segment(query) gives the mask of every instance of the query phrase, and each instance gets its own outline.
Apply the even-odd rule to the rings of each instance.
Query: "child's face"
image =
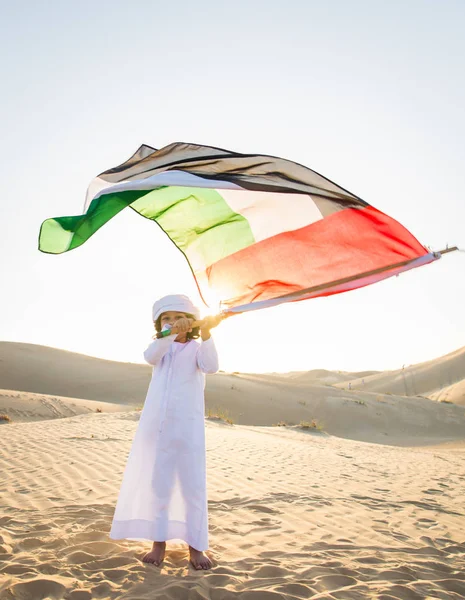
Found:
[[[160,321],[161,328],[163,331],[163,327],[168,324],[172,327],[178,319],[185,318],[188,316],[185,313],[176,311],[169,311],[161,314]],[[175,340],[175,341],[183,343],[187,341],[187,333],[179,333]]]
[[[186,317],[186,314],[182,312],[172,311],[167,311],[169,312],[162,313],[160,322],[162,330],[164,325],[168,324],[172,327],[177,320],[181,318]]]

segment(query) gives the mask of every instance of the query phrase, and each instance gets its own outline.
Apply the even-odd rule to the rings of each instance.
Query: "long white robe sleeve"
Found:
[[[201,343],[197,353],[197,364],[199,368],[203,373],[208,374],[212,374],[217,372],[219,368],[218,357],[216,348],[212,336],[209,339]]]
[[[162,541],[174,539],[182,540],[198,550],[208,550],[208,518],[206,484],[206,469],[204,401],[205,373],[212,373],[218,370],[218,357],[212,337],[204,342],[193,340],[183,344],[173,341],[174,335],[156,340],[144,351],[144,359],[153,365],[153,373],[146,399],[127,462],[110,532],[110,538]]]
[[[159,339],[155,339],[147,348],[144,353],[144,358],[147,363],[154,366],[160,361],[169,349],[176,337],[176,333]]]

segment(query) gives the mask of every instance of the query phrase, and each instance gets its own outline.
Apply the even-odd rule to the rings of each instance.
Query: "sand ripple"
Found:
[[[0,491],[2,502],[0,517],[0,599],[9,600],[119,598],[138,600],[145,598],[239,600],[340,599],[418,600],[428,598],[457,600],[465,598],[465,511],[463,507],[465,452],[456,450],[398,448],[301,433],[280,428],[229,427],[207,422],[207,444],[211,553],[215,566],[210,572],[195,572],[188,564],[186,546],[171,543],[162,570],[139,560],[150,544],[109,540],[108,534],[122,472],[138,420],[116,413],[9,425],[2,428],[2,449],[0,453]]]

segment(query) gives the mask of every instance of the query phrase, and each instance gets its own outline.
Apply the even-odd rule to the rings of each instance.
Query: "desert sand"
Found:
[[[233,425],[216,418],[206,418],[207,452],[211,571],[198,572],[189,566],[185,544],[170,541],[162,568],[140,562],[151,543],[109,540],[108,534],[125,463],[137,425],[150,373],[150,367],[116,363],[26,344],[1,343],[0,354],[0,414],[6,418],[0,426],[0,599],[5,600],[125,598],[281,600],[285,599],[465,599],[465,411],[447,388],[462,386],[464,369],[453,370],[446,356],[421,366],[424,396],[394,395],[397,372],[351,374],[320,370],[306,373],[264,374],[221,373],[207,378],[207,412],[232,419]],[[382,389],[366,390],[367,380],[384,377]],[[465,357],[464,349],[452,354],[455,365]],[[449,379],[440,372],[449,366]]]

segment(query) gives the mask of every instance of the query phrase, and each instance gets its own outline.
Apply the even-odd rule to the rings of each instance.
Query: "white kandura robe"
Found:
[[[204,404],[205,373],[215,373],[218,369],[218,358],[213,338],[200,342],[193,340],[184,343],[174,342],[176,334],[153,341],[144,353],[145,360],[154,367],[151,381],[127,462],[110,532],[110,538],[162,541],[179,538],[200,551],[208,549],[208,514],[207,509]]]

